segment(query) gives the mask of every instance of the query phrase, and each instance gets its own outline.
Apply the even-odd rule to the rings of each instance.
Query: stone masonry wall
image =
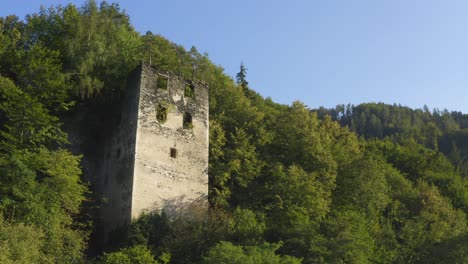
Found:
[[[147,65],[143,65],[140,81],[140,86],[137,130],[136,134],[131,213],[131,217],[136,218],[144,211],[160,211],[164,209],[169,215],[182,213],[191,206],[197,204],[207,205],[208,187],[208,147],[209,127],[208,90],[206,86],[195,83],[191,83],[171,73],[160,71]],[[164,122],[157,119],[157,105],[161,105],[167,108],[167,118]],[[187,128],[183,127],[184,112],[192,115],[192,125]],[[157,78],[167,78],[167,89],[157,89]],[[194,98],[184,95],[186,85],[194,87]],[[176,150],[176,157],[171,157],[171,148]]]
[[[72,151],[77,154],[84,153],[82,164],[86,178],[91,184],[100,202],[96,223],[97,228],[92,242],[100,248],[105,248],[113,236],[110,232],[138,217],[144,212],[165,210],[169,215],[179,215],[187,213],[204,213],[208,203],[208,147],[209,129],[208,88],[198,83],[192,83],[171,73],[158,70],[148,65],[142,64],[132,72],[127,81],[128,85],[126,93],[122,101],[108,109],[106,113],[94,111],[103,111],[100,105],[82,105],[78,111],[68,117],[69,121],[65,129],[68,133]],[[167,108],[167,118],[163,123],[157,119],[158,104]],[[167,79],[167,89],[156,89],[157,80],[163,76]],[[191,114],[193,124],[184,128],[184,113]],[[186,85],[193,87],[194,96],[187,96],[184,91]],[[171,156],[171,148],[176,150],[176,157]],[[193,211],[192,208],[199,209],[203,210]],[[89,126],[95,127],[89,131]]]
[[[103,228],[107,230],[103,233],[106,233],[117,227],[128,223],[131,219],[132,190],[134,178],[135,148],[138,120],[138,111],[140,96],[141,77],[142,69],[140,65],[131,75],[128,80],[128,84],[127,92],[122,105],[120,122],[118,126],[113,132],[110,142],[104,145],[106,155],[106,159],[99,161],[101,170],[98,174],[100,178],[100,188],[103,199],[101,207],[101,219]]]

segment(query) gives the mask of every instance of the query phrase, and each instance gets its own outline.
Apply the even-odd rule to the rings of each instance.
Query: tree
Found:
[[[156,261],[151,253],[151,251],[144,246],[139,245],[132,247],[123,249],[117,252],[109,253],[105,253],[99,263],[106,264],[156,264],[160,263]],[[167,263],[166,261],[162,263]]]
[[[71,87],[72,94],[81,99],[95,96],[103,91],[108,98],[118,97],[125,86],[125,82],[128,75],[138,64],[138,55],[139,49],[142,45],[142,39],[130,24],[128,15],[123,12],[117,4],[109,4],[104,1],[99,5],[93,0],[89,0],[79,9],[70,4],[65,7],[42,9],[39,13],[28,16],[28,32],[35,32],[31,37],[31,42],[38,42],[59,53],[63,64],[63,72],[68,76],[67,80]]]
[[[283,256],[275,254],[275,252],[282,244],[274,244],[264,243],[258,246],[237,246],[229,242],[221,241],[221,242],[212,248],[211,248],[206,257],[204,257],[202,263],[207,264],[283,264],[298,264],[302,263],[301,259],[296,258],[289,256]]]
[[[245,64],[241,63],[240,68],[239,74],[238,72],[236,75],[236,81],[238,85],[240,85],[245,91],[248,87],[248,83],[246,79],[246,76],[247,70],[244,65]]]
[[[230,240],[231,240],[243,243],[253,244],[253,245],[262,240],[263,234],[266,228],[263,217],[258,217],[253,211],[246,209],[242,209],[239,207],[237,207],[233,214],[233,216],[230,220],[228,226],[228,231]]]
[[[35,226],[18,223],[17,224],[6,222],[0,214],[0,263],[10,264],[17,263],[50,263],[54,260],[51,256],[47,256],[43,251],[46,241],[45,236],[41,229]]]
[[[332,213],[326,221],[325,224],[325,235],[327,239],[326,245],[328,252],[325,256],[325,263],[354,263],[358,264],[373,263],[373,257],[375,253],[375,243],[374,238],[370,232],[370,224],[363,213],[352,210],[341,210]]]
[[[47,108],[26,92],[21,90],[10,80],[0,77],[0,118],[3,122],[0,126],[0,172],[2,176],[0,188],[0,211],[8,221],[15,223],[24,223],[42,228],[45,236],[42,252],[56,262],[67,263],[81,260],[87,234],[75,226],[72,219],[79,213],[81,204],[85,199],[87,188],[81,181],[80,157],[73,155],[68,151],[58,148],[66,142],[66,136],[60,128],[57,117],[50,115]]]

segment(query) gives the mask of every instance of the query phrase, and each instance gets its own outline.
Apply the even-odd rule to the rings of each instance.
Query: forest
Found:
[[[236,78],[229,77],[223,69],[194,47],[189,50],[149,31],[142,35],[131,25],[129,16],[117,4],[90,0],[81,6],[70,5],[44,8],[22,19],[14,15],[0,17],[0,263],[238,263],[248,264],[343,263],[468,263],[468,114],[444,110],[414,109],[395,104],[371,103],[312,109],[299,100],[286,106],[261,96],[249,86],[247,69],[242,65]],[[93,249],[94,213],[100,202],[81,164],[84,153],[72,153],[66,129],[70,114],[79,111],[83,105],[92,106],[94,117],[112,117],[126,92],[126,78],[142,61],[192,80],[205,82],[210,87],[209,216],[169,219],[164,212],[144,215],[116,232],[107,250]],[[94,121],[88,128],[92,132],[101,131],[104,125]]]

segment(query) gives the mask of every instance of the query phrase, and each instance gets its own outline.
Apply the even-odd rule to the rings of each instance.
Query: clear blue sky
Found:
[[[242,60],[248,69],[247,77],[251,87],[266,97],[270,97],[276,102],[288,104],[295,100],[301,100],[310,107],[333,107],[337,104],[371,102],[399,103],[412,107],[420,108],[425,104],[432,108],[458,110],[468,114],[468,0],[392,0],[386,1],[364,0],[303,0],[299,1],[253,0],[220,1],[216,0],[190,0],[154,1],[120,0],[120,6],[127,11],[135,28],[142,33],[150,30],[188,48],[194,45],[202,52],[207,52],[214,63],[222,66],[231,77],[235,75]],[[0,16],[13,13],[21,16],[38,11],[41,3],[47,6],[72,2],[79,6],[84,1],[41,0],[37,1],[0,1]]]

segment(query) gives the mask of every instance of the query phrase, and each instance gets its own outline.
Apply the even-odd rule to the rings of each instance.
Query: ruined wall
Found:
[[[84,153],[82,164],[85,175],[90,182],[100,204],[96,221],[96,230],[93,240],[98,247],[105,248],[113,236],[109,232],[130,222],[132,218],[136,218],[144,212],[165,210],[169,215],[180,215],[192,206],[206,208],[208,200],[208,131],[209,127],[208,112],[208,87],[197,83],[192,83],[171,73],[161,71],[144,64],[133,71],[127,80],[128,85],[125,96],[120,103],[105,108],[105,115],[101,106],[97,108],[83,106],[75,115],[69,117],[71,126],[67,128],[74,153]],[[158,120],[158,106],[163,106],[167,109],[165,121]],[[156,85],[161,78],[167,79],[165,89],[158,89]],[[184,112],[191,115],[191,125],[184,126]],[[185,93],[186,86],[193,88],[193,96]],[[96,129],[88,130],[91,123]],[[170,153],[172,148],[177,153]]]
[[[180,214],[194,204],[207,206],[208,184],[208,131],[209,127],[208,112],[208,90],[206,86],[189,82],[171,73],[160,71],[149,66],[143,66],[141,78],[138,119],[135,148],[135,157],[131,211],[131,217],[135,218],[145,211],[159,211],[163,209],[170,214]],[[167,109],[165,120],[158,120],[158,105]],[[191,116],[191,124],[184,126],[184,114]],[[166,80],[167,87],[158,87],[158,82],[161,78]],[[188,88],[192,89],[193,95],[184,91]]]
[[[103,147],[107,157],[100,161],[100,171],[96,172],[99,178],[97,182],[99,191],[102,197],[102,203],[100,208],[101,216],[101,225],[105,230],[104,234],[117,227],[128,223],[131,219],[132,190],[134,177],[135,146],[138,122],[138,109],[139,105],[142,67],[140,65],[131,75],[128,80],[128,85],[126,94],[121,106],[120,121],[117,127],[113,129],[112,133],[109,137],[108,142],[105,142]]]
[[[142,67],[138,66],[130,75],[127,81],[128,86],[124,98],[120,101],[114,101],[110,104],[102,104],[98,102],[81,103],[64,118],[66,125],[64,129],[67,133],[70,144],[69,149],[76,155],[83,154],[81,165],[83,172],[83,180],[91,185],[93,203],[98,203],[98,208],[92,211],[94,223],[96,228],[91,237],[91,247],[98,252],[108,246],[109,232],[118,227],[129,223],[131,219],[132,194],[135,157],[135,148],[138,120],[138,112],[140,100],[140,88],[142,72]]]

